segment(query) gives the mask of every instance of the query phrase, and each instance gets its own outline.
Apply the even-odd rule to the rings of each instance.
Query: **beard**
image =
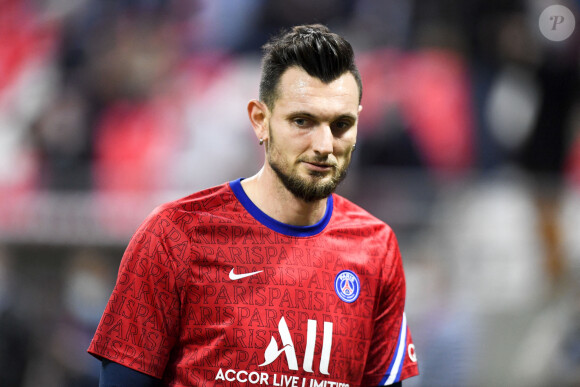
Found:
[[[285,162],[280,162],[272,156],[273,151],[278,154],[274,140],[270,130],[268,144],[267,161],[285,187],[296,197],[306,202],[312,202],[326,198],[334,192],[339,184],[343,181],[347,174],[348,167],[350,163],[350,154],[342,166],[337,165],[333,166],[330,180],[325,181],[321,181],[328,173],[313,171],[308,172],[311,178],[305,178],[300,176],[296,173],[289,172],[290,168]],[[318,163],[325,163],[329,160],[325,157],[311,160],[298,160],[301,161],[308,161]]]

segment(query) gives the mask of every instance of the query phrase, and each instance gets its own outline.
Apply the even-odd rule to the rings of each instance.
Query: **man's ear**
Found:
[[[267,106],[262,102],[254,99],[249,102],[247,108],[249,118],[254,130],[258,140],[266,141],[268,138],[268,128],[269,110]]]

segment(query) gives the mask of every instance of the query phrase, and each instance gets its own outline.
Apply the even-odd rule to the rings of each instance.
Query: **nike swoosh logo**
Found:
[[[229,278],[232,280],[237,280],[241,279],[258,274],[262,272],[263,272],[263,270],[249,273],[237,274],[235,273],[233,267],[229,274]]]

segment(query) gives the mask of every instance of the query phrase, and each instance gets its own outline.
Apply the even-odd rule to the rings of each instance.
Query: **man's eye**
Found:
[[[339,131],[348,129],[353,125],[349,122],[345,121],[338,121],[333,124],[334,129]]]
[[[308,120],[307,120],[303,118],[296,118],[295,117],[294,122],[297,126],[303,127],[308,125]]]

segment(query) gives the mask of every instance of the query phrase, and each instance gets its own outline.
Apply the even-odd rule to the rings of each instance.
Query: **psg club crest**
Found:
[[[337,274],[334,284],[335,288],[335,291],[339,298],[345,302],[350,303],[354,302],[358,298],[360,294],[360,281],[356,274],[349,270],[343,270]]]

